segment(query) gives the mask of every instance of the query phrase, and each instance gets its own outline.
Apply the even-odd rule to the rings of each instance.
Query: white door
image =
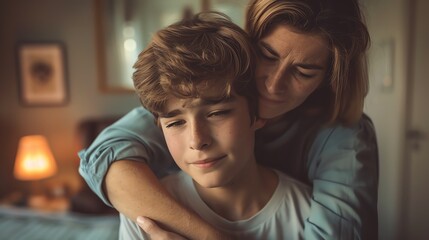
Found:
[[[407,219],[404,239],[421,240],[425,240],[429,239],[429,23],[429,1],[425,0],[416,0],[415,2],[413,18],[415,30],[411,42],[410,50],[411,50],[410,82],[408,94],[410,119],[409,120],[407,151],[408,159],[405,159],[406,177],[408,177],[408,181],[404,187],[405,201],[405,215]]]

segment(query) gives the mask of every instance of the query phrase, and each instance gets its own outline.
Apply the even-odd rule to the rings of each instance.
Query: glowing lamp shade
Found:
[[[46,178],[54,175],[57,171],[57,166],[49,146],[47,140],[44,136],[40,135],[32,135],[28,136],[25,136],[20,139],[14,168],[14,175],[16,179],[23,180],[36,180]]]

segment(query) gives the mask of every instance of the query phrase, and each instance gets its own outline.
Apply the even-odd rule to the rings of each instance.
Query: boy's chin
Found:
[[[225,185],[224,181],[220,180],[210,179],[195,179],[194,177],[194,183],[198,184],[200,187],[207,188],[215,188],[224,187]]]

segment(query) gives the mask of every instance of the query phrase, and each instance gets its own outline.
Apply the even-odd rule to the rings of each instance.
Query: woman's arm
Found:
[[[110,201],[117,210],[131,219],[136,219],[139,214],[150,218],[158,223],[166,230],[174,232],[189,239],[226,239],[218,231],[206,223],[195,213],[184,208],[174,200],[160,183],[149,167],[144,163],[134,161],[123,160],[112,163],[107,173],[104,187]]]
[[[317,137],[309,154],[309,177],[313,184],[313,190],[310,215],[305,225],[305,239],[378,239],[377,193],[378,189],[378,152],[374,129],[369,119],[365,117],[355,128],[345,128],[339,126],[322,131]]]

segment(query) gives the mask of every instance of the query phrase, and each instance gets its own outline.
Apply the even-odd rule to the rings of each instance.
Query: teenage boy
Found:
[[[265,123],[257,118],[257,96],[253,73],[255,56],[251,45],[244,31],[227,19],[224,15],[216,13],[202,13],[170,26],[156,33],[148,47],[141,53],[134,67],[136,70],[133,76],[134,84],[143,106],[153,114],[164,135],[169,150],[176,163],[183,171],[163,178],[163,183],[171,194],[183,204],[193,210],[209,223],[231,236],[241,239],[303,239],[303,228],[305,219],[309,212],[309,190],[307,186],[277,171],[257,165],[254,153],[254,133]],[[141,239],[147,238],[137,224],[121,214],[120,239]]]

